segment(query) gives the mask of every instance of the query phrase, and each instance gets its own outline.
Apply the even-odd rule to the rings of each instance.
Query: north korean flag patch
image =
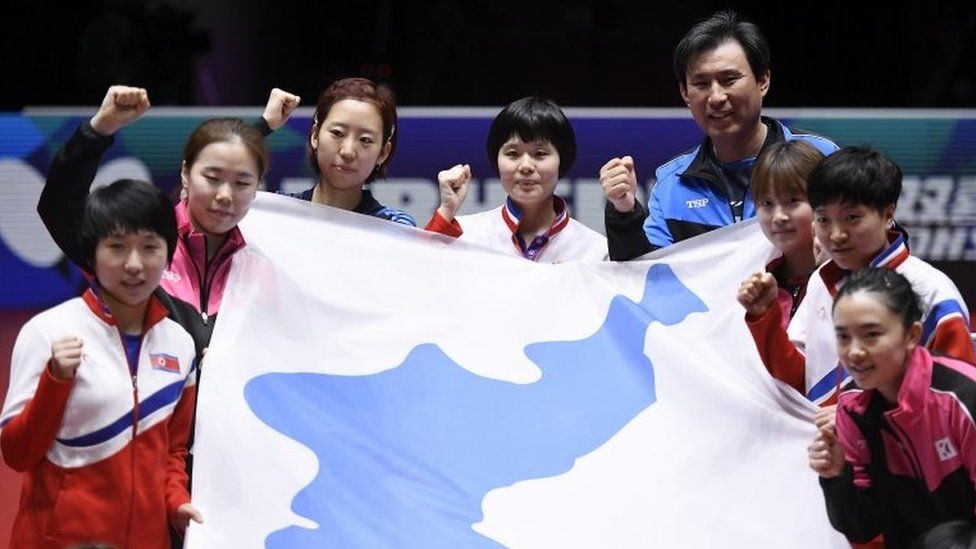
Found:
[[[157,354],[150,354],[150,361],[153,369],[162,370],[174,373],[180,373],[180,368],[179,361],[177,357],[163,353]]]

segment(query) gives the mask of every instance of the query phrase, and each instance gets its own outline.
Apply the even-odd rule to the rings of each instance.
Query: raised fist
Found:
[[[90,121],[91,125],[96,132],[105,136],[110,136],[139,118],[151,107],[146,89],[140,88],[116,85],[109,88],[98,111]]]
[[[622,158],[614,158],[607,162],[600,170],[599,179],[605,195],[607,199],[619,213],[628,213],[633,211],[635,207],[635,195],[637,187],[637,182],[633,159],[629,155]]]
[[[470,166],[466,164],[458,164],[449,169],[440,171],[437,175],[441,198],[441,203],[437,211],[449,223],[455,217],[456,213],[463,203],[467,195],[470,181],[472,176]]]
[[[778,289],[778,285],[774,277],[769,272],[757,272],[746,278],[740,285],[737,295],[737,300],[746,310],[748,316],[755,318],[763,315],[776,300]]]
[[[280,89],[281,88],[273,88],[270,93],[264,112],[262,116],[272,130],[276,130],[285,124],[294,110],[300,103],[300,97]]]
[[[56,340],[52,344],[52,356],[49,365],[52,376],[59,380],[67,380],[73,378],[77,369],[80,365],[82,357],[82,351],[83,343],[81,338],[70,336]]]

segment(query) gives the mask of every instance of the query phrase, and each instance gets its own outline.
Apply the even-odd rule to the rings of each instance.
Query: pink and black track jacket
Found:
[[[866,542],[882,532],[887,547],[907,547],[918,536],[941,522],[958,519],[976,521],[976,428],[973,417],[976,412],[976,369],[964,361],[938,356],[934,357],[920,345],[912,354],[895,404],[888,403],[876,390],[849,390],[841,394],[837,411],[836,428],[847,462],[844,474],[832,479],[821,479],[829,517],[833,526],[854,541]]]
[[[233,256],[246,242],[237,226],[229,231],[227,238],[213,258],[207,261],[205,236],[194,229],[191,223],[186,201],[182,200],[175,208],[178,231],[178,239],[172,262],[159,285],[174,299],[165,300],[172,317],[185,327],[196,340],[198,353],[209,344],[214,322],[213,317],[217,314]],[[101,160],[114,141],[114,137],[99,135],[87,121],[81,124],[53,159],[38,204],[38,213],[55,242],[70,260],[89,273],[93,270],[80,247],[77,237],[86,199]]]

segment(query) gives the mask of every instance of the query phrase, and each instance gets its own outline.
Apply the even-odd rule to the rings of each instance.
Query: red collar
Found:
[[[910,255],[903,233],[895,231],[888,231],[888,246],[869,262],[869,267],[884,267],[895,269],[907,260]],[[843,281],[850,272],[838,266],[834,261],[830,260],[820,268],[819,273],[831,295],[834,296],[839,288],[839,284]]]
[[[501,216],[512,234],[513,244],[523,257],[535,261],[549,242],[569,224],[570,217],[567,205],[561,197],[553,195],[553,208],[556,213],[555,218],[549,228],[545,233],[536,236],[530,243],[526,244],[518,231],[521,223],[522,214],[518,207],[509,197],[506,202],[501,209]]]
[[[92,286],[86,290],[82,297],[85,303],[94,315],[110,326],[116,326],[115,320],[109,309],[100,296],[97,281],[93,281]],[[155,294],[150,296],[143,322],[143,326],[142,333],[144,334],[155,324],[168,317],[168,312],[164,305]]]

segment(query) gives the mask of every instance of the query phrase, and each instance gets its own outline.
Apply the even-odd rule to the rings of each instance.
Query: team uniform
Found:
[[[369,189],[363,189],[362,193],[362,197],[359,203],[352,211],[358,213],[387,220],[405,225],[416,227],[416,221],[409,213],[398,209],[384,206],[375,199]],[[307,201],[313,201],[314,186],[304,191],[297,193],[283,193],[287,196]]]
[[[230,230],[225,241],[208,262],[206,255],[206,237],[192,226],[186,200],[182,200],[175,208],[178,236],[172,262],[163,274],[160,285],[171,298],[163,298],[172,318],[185,327],[193,336],[199,352],[208,345],[230,268],[233,255],[245,245],[243,236],[237,226]],[[38,204],[38,213],[56,243],[69,259],[83,268],[87,260],[77,238],[87,196],[102,158],[114,141],[114,137],[98,134],[87,121],[81,124],[53,159]]]
[[[402,210],[384,206],[375,199],[369,189],[364,188],[360,202],[352,211],[361,214],[379,218],[410,226],[416,226],[416,221],[410,214]],[[310,202],[312,201],[315,187],[313,187],[301,192],[295,193],[281,193],[287,196]],[[274,132],[263,117],[254,122],[253,126],[266,137]]]
[[[543,263],[555,263],[573,261],[601,261],[607,259],[607,242],[603,236],[570,217],[565,201],[560,197],[554,196],[554,209],[557,215],[548,230],[527,244],[518,232],[522,213],[509,197],[501,207],[475,214],[458,216],[449,224],[437,213],[425,229],[457,237],[461,240],[504,253]]]
[[[972,419],[976,411],[976,369],[964,362],[946,357],[934,357],[920,345],[912,354],[895,404],[890,404],[875,390],[850,390],[841,394],[837,409],[836,430],[845,454],[845,471],[840,477],[820,479],[831,524],[854,541],[867,541],[883,532],[886,547],[907,547],[921,534],[940,523],[952,520],[974,521],[976,470],[976,428]]]
[[[782,326],[780,307],[771,307],[759,318],[746,318],[763,362],[774,377],[785,382],[807,396],[809,400],[822,405],[835,403],[837,394],[836,389],[848,375],[839,364],[832,315],[833,297],[849,273],[828,260],[810,278],[804,299],[786,330]],[[901,233],[889,232],[889,246],[870,262],[870,266],[891,268],[906,277],[919,297],[923,311],[923,334],[921,343],[930,350],[976,364],[976,356],[968,329],[968,310],[957,288],[947,276],[921,259],[911,256]]]
[[[773,274],[777,282],[777,288],[776,304],[780,309],[783,328],[786,328],[806,295],[806,289],[811,273],[795,277],[786,277],[780,273],[779,269],[783,266],[784,258],[780,256],[766,265],[766,271]]]
[[[605,218],[610,260],[629,260],[654,250],[755,216],[755,206],[747,189],[755,158],[724,164],[715,157],[711,140],[706,137],[700,146],[665,163],[656,170],[656,182],[652,189],[647,210],[638,202],[631,213],[620,213],[608,201],[605,211]],[[826,155],[838,150],[837,145],[824,137],[791,129],[774,119],[762,116],[761,121],[767,128],[767,135],[760,152],[775,143],[796,140],[808,142]]]
[[[110,543],[120,547],[170,548],[169,525],[180,505],[190,502],[185,467],[189,430],[196,393],[195,349],[191,336],[170,317],[156,294],[150,298],[141,336],[123,336],[93,290],[37,315],[23,327],[14,346],[9,389],[0,419],[0,444],[6,464],[25,473],[18,511],[12,529],[11,548],[60,548],[83,542]],[[54,340],[73,335],[83,340],[83,359],[72,380],[59,381],[48,372]]]
[[[183,200],[176,205],[175,212],[177,222],[178,238],[174,258],[169,267],[163,274],[160,285],[169,294],[194,306],[200,314],[202,320],[212,333],[214,316],[218,313],[234,255],[246,245],[243,235],[237,226],[227,232],[225,241],[208,261],[206,236],[192,226],[187,200]]]

